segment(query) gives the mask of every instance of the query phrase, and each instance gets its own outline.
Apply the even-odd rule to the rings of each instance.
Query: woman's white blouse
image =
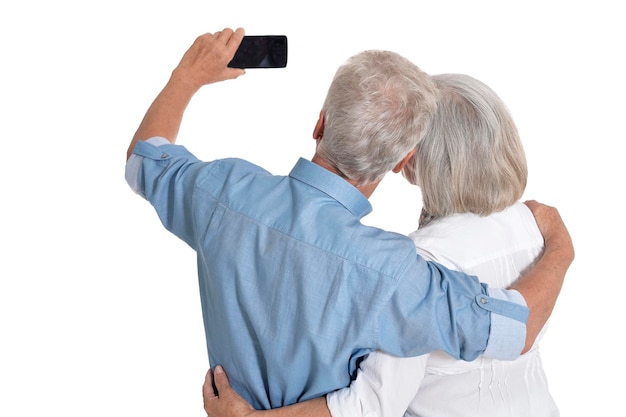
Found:
[[[559,417],[559,411],[550,394],[537,345],[545,331],[545,327],[530,351],[515,361],[499,361],[482,356],[471,362],[459,361],[440,351],[414,358],[398,358],[382,352],[373,352],[362,362],[357,378],[349,387],[327,395],[327,402],[333,417],[378,416],[400,417],[404,416],[435,417],[469,416],[492,417]],[[436,261],[448,267],[478,276],[480,280],[495,288],[507,287],[533,264],[543,248],[543,238],[529,209],[521,202],[503,211],[483,218],[473,214],[459,214],[436,220],[409,235],[414,240],[418,253],[427,259]]]

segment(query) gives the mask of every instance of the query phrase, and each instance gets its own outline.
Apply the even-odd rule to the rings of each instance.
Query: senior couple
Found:
[[[287,176],[277,176],[248,161],[236,158],[203,161],[176,142],[183,115],[193,95],[204,85],[237,78],[246,71],[227,67],[244,35],[243,29],[228,29],[199,36],[185,54],[146,113],[127,151],[126,178],[131,188],[152,204],[165,227],[196,251],[201,300],[210,364],[203,389],[205,410],[212,417],[253,415],[368,416],[558,416],[558,410],[549,392],[537,347],[575,254],[570,237],[556,209],[533,201],[520,203],[528,173],[522,144],[508,109],[489,87],[470,76],[455,74],[429,76],[404,57],[390,51],[368,50],[349,58],[335,73],[313,132],[317,147],[311,160],[300,158]],[[359,220],[373,210],[368,199],[388,172],[399,173],[422,191],[423,207],[417,230],[408,237],[365,225]]]

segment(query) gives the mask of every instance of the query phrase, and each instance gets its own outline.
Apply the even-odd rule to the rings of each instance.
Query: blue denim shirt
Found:
[[[356,188],[338,176],[309,161],[300,159],[288,176],[276,176],[242,159],[229,159],[201,162],[183,147],[157,138],[138,143],[127,165],[126,178],[133,189],[152,203],[164,226],[197,252],[198,277],[210,365],[224,365],[234,389],[256,408],[272,408],[319,396],[349,384],[358,366],[359,359],[376,348],[400,356],[420,355],[440,348],[458,358],[471,360],[485,351],[500,359],[516,358],[524,345],[527,310],[519,293],[503,291],[495,298],[477,279],[423,260],[408,237],[361,224],[360,219],[371,211],[370,203]]]

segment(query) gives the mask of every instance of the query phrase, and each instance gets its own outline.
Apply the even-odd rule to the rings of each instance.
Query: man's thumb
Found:
[[[227,391],[231,389],[228,378],[222,366],[221,365],[217,365],[214,370],[214,383],[218,391],[218,395],[223,395]]]

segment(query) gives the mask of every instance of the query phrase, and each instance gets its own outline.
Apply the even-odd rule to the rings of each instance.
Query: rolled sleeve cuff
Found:
[[[125,167],[125,178],[128,184],[133,191],[138,194],[142,195],[139,185],[138,176],[139,178],[139,172],[143,161],[143,157],[133,153],[128,160]],[[154,137],[145,141],[155,146],[159,146],[164,145],[171,144],[168,140],[162,137]]]
[[[491,311],[491,325],[490,336],[484,354],[487,357],[503,360],[513,360],[518,358],[525,344],[526,334],[526,324],[528,317],[528,309],[525,301],[522,295],[516,290],[506,290],[494,288],[489,288],[489,306],[481,305]],[[479,303],[484,304],[484,301],[478,300]]]

